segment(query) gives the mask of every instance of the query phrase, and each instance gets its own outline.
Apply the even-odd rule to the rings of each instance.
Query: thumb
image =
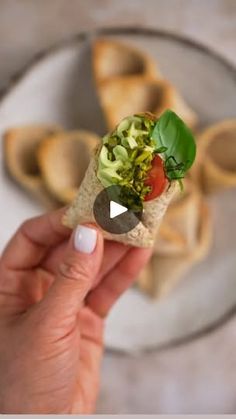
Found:
[[[95,280],[101,265],[103,254],[103,237],[99,230],[94,226],[86,226],[79,225],[73,233],[70,240],[64,259],[59,266],[58,274],[53,284],[43,300],[39,304],[39,309],[45,321],[51,323],[61,324],[67,320],[75,320],[79,310],[83,303],[84,299],[91,288]]]

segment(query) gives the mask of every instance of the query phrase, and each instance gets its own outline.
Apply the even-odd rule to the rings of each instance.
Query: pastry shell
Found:
[[[70,131],[56,134],[44,140],[41,144],[38,150],[38,159],[39,165],[45,184],[52,195],[62,203],[67,204],[71,202],[75,197],[83,178],[87,168],[93,151],[100,143],[100,137],[91,132],[82,130]]]
[[[4,153],[6,168],[13,179],[32,195],[38,199],[45,207],[49,209],[58,207],[58,202],[50,195],[45,187],[41,174],[37,159],[37,151],[40,144],[44,139],[45,137],[49,137],[59,131],[59,128],[55,126],[39,125],[30,125],[26,126],[16,127],[7,130],[4,135]]]
[[[104,80],[119,76],[135,76],[139,75],[156,76],[159,74],[155,63],[148,55],[132,46],[124,43],[115,41],[111,39],[103,39],[101,38],[94,41],[92,48],[92,56],[93,72],[96,83],[99,83]]]
[[[210,247],[212,236],[212,228],[209,210],[205,202],[201,203],[198,232],[198,240],[194,250],[191,253],[179,255],[154,255],[149,263],[141,273],[137,281],[138,288],[152,298],[159,298],[168,295],[181,279],[191,268],[195,264],[206,256]]]
[[[201,199],[201,194],[196,185],[188,179],[184,179],[184,190],[179,192],[170,204],[165,215],[155,242],[154,249],[155,254],[160,255],[175,255],[191,253],[197,244],[197,237]]]
[[[181,95],[173,85],[167,81],[144,77],[137,76],[135,77],[117,77],[103,81],[97,87],[101,105],[103,109],[109,131],[114,129],[117,124],[126,116],[142,112],[150,112],[159,117],[166,109],[170,109],[177,113],[190,127],[194,127],[197,121],[197,117],[195,113],[185,102]]]
[[[199,155],[198,160],[199,160],[198,164],[193,172],[194,179],[200,184],[205,193],[212,193],[217,192],[223,189],[227,189],[232,187],[236,187],[236,119],[228,120],[212,125],[208,128],[199,136],[198,141]]]

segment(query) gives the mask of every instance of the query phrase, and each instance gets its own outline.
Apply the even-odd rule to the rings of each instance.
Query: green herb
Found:
[[[178,116],[172,110],[166,110],[156,123],[152,133],[152,138],[156,145],[157,150],[165,146],[163,153],[165,160],[165,166],[166,174],[169,180],[181,179],[185,176],[186,172],[192,165],[195,159],[196,153],[196,144],[192,132]]]

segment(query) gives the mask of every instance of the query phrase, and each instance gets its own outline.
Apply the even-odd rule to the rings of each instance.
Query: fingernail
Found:
[[[74,237],[74,245],[76,250],[83,253],[91,254],[94,250],[96,246],[97,238],[97,232],[96,230],[86,226],[83,226],[79,225],[76,229]]]

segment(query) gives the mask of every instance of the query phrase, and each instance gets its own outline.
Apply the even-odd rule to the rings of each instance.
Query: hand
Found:
[[[94,411],[99,384],[100,366],[103,349],[103,325],[105,316],[121,294],[129,287],[150,256],[150,251],[146,249],[131,248],[114,242],[104,242],[101,234],[95,226],[79,226],[70,238],[70,230],[60,224],[64,211],[60,210],[25,222],[7,246],[0,260],[0,413],[90,413]]]

